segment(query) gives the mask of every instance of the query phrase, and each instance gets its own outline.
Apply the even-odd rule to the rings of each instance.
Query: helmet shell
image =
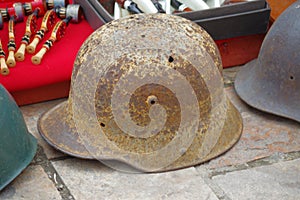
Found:
[[[300,39],[300,11],[300,1],[293,4],[282,13],[271,27],[264,40],[257,59],[245,65],[238,73],[235,82],[235,88],[239,96],[249,105],[263,111],[288,118],[295,120],[300,122]]]
[[[195,165],[216,157],[234,145],[239,138],[242,130],[242,120],[240,114],[227,98],[224,92],[223,84],[221,59],[216,45],[207,32],[196,24],[181,17],[162,14],[138,14],[110,22],[96,30],[84,43],[78,53],[73,70],[70,95],[68,100],[50,110],[40,118],[38,127],[41,134],[51,145],[68,154],[84,158],[94,158],[102,161],[113,160],[124,162],[142,171],[150,172],[171,170]]]
[[[9,183],[27,167],[33,158],[36,152],[37,148],[37,140],[29,133],[27,128],[22,114],[18,107],[13,98],[4,87],[0,84],[0,190],[2,189]]]

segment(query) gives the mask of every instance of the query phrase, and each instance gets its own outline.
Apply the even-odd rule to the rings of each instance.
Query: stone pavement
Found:
[[[117,171],[109,168],[97,161],[85,160],[74,158],[57,151],[44,142],[37,130],[37,121],[40,115],[48,109],[64,100],[62,99],[20,107],[24,116],[30,132],[38,139],[39,143],[38,151],[34,159],[27,169],[0,193],[0,200],[20,200],[25,199],[31,200],[74,199],[79,200],[102,199],[208,199],[241,200],[245,199],[290,200],[300,200],[300,124],[293,121],[261,112],[248,106],[239,99],[232,86],[236,72],[239,67],[224,69],[224,79],[227,95],[238,109],[243,117],[244,125],[243,133],[237,144],[226,153],[211,161],[201,165],[171,172],[148,174],[130,174]]]

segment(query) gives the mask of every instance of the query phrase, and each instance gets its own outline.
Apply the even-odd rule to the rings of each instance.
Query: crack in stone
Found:
[[[207,170],[204,166],[205,170],[200,170],[201,167],[197,167],[196,169],[197,171],[204,181],[217,197],[220,200],[231,200],[221,188],[215,183],[214,182],[211,178],[208,170]]]
[[[46,173],[48,177],[53,183],[60,194],[62,200],[75,200],[74,196],[73,196],[68,188],[63,181],[50,161],[47,157],[44,151],[42,146],[38,145],[37,153],[36,154],[31,164],[32,165],[40,165],[43,169],[45,173]]]
[[[218,199],[223,200],[231,200],[222,189],[222,188],[217,185],[212,179],[215,176],[220,175],[224,175],[227,173],[249,169],[257,167],[270,165],[273,164],[284,161],[289,161],[293,160],[298,159],[300,158],[300,151],[296,151],[298,152],[280,153],[276,153],[270,156],[252,161],[242,164],[234,166],[230,166],[224,167],[217,169],[209,169],[207,165],[205,167],[205,164],[200,166],[196,167],[198,174],[202,177],[204,181],[211,189],[214,192]]]
[[[270,165],[273,164],[284,161],[288,161],[298,159],[300,158],[300,151],[296,151],[298,152],[280,153],[282,152],[276,153],[273,154],[273,155],[259,159],[255,160],[242,164],[234,166],[230,166],[224,167],[217,169],[208,169],[209,173],[209,177],[210,179],[215,176],[219,175],[223,175],[227,173],[237,171],[249,169],[257,167]]]

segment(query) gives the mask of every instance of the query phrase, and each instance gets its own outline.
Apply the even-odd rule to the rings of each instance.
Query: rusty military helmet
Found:
[[[71,88],[68,101],[61,103],[41,116],[38,126],[40,133],[49,144],[66,153],[81,158],[97,159],[102,161],[113,160],[125,163],[139,170],[147,172],[172,170],[202,163],[223,153],[235,144],[239,138],[242,130],[242,120],[240,114],[227,98],[224,92],[221,59],[217,48],[212,38],[198,25],[186,19],[176,16],[161,14],[138,14],[112,21],[99,28],[89,36],[80,49],[75,62],[71,80]]]
[[[239,96],[248,104],[253,107],[263,111],[295,120],[300,122],[300,33],[300,1],[298,1],[289,7],[279,16],[270,29],[265,38],[261,47],[259,55],[257,59],[246,64],[238,73],[235,82],[235,88]]]
[[[35,137],[30,134],[25,123],[23,116],[19,108],[13,98],[5,88],[0,84],[0,191],[19,175],[31,162],[36,152],[37,148],[37,141]]]

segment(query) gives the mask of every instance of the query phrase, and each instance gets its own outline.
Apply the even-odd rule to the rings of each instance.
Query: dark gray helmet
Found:
[[[300,1],[297,1],[284,11],[275,22],[267,34],[263,42],[258,58],[245,65],[238,73],[235,82],[235,88],[239,96],[249,105],[263,111],[288,118],[295,120],[300,122]]]

